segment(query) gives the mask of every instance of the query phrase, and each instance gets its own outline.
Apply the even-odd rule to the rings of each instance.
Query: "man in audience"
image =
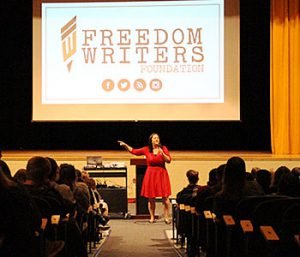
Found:
[[[205,207],[204,203],[207,198],[213,196],[222,189],[222,181],[224,170],[226,166],[226,164],[222,164],[217,167],[215,172],[216,174],[216,184],[212,185],[213,186],[208,185],[205,189],[198,192],[195,201],[195,203],[196,211],[201,214]]]
[[[32,196],[36,199],[42,199],[48,203],[50,209],[42,209],[46,206],[42,205],[39,205],[41,213],[45,215],[49,220],[52,215],[60,215],[61,220],[69,214],[69,209],[61,195],[54,189],[49,187],[49,176],[51,168],[50,161],[44,157],[36,156],[28,160],[26,168],[27,172],[27,177],[24,186]],[[87,252],[83,242],[81,234],[77,224],[73,217],[70,217],[67,227],[67,237],[65,237],[65,233],[61,233],[57,236],[65,241],[68,250],[72,256],[83,257],[87,257]],[[46,235],[47,239],[52,240],[54,239],[53,232],[50,227],[49,231]]]
[[[108,229],[109,227],[110,226],[105,226],[109,220],[108,209],[108,204],[103,200],[96,187],[96,183],[94,179],[92,178],[91,177],[88,181],[88,185],[90,194],[91,203],[93,210],[98,217],[100,222],[101,226],[100,228],[104,229]]]

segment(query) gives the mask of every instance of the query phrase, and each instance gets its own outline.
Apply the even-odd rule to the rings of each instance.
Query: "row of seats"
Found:
[[[41,228],[36,232],[36,246],[37,256],[43,257],[50,256],[59,256],[63,257],[74,256],[74,251],[70,248],[74,246],[74,241],[70,238],[74,239],[74,234],[78,233],[74,232],[74,226],[79,225],[82,232],[81,237],[78,241],[82,240],[86,249],[88,253],[91,253],[93,248],[97,248],[97,244],[102,238],[102,236],[98,229],[99,225],[99,220],[94,213],[90,212],[90,213],[84,215],[80,218],[81,222],[77,223],[74,218],[67,215],[63,218],[59,215],[53,215],[50,217],[46,217],[42,218]]]
[[[219,200],[214,197],[207,198],[201,212],[197,212],[195,206],[195,198],[190,195],[186,195],[173,204],[173,227],[176,233],[176,243],[184,247],[186,244],[186,251],[188,256],[200,256],[200,252],[204,253],[208,257],[291,257],[300,257],[300,245],[299,241],[300,229],[300,198],[294,197],[288,197],[276,195],[250,196],[243,198],[235,203],[226,203],[234,206],[232,213],[224,213],[217,215],[214,211],[214,203]]]

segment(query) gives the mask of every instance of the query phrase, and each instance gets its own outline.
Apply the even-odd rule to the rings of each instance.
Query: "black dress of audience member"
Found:
[[[38,257],[38,248],[35,241],[35,232],[39,230],[41,223],[41,216],[38,210],[27,191],[22,187],[7,177],[0,167],[0,256],[27,257]]]

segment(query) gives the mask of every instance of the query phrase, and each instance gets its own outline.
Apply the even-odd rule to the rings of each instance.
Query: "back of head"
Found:
[[[243,159],[239,157],[232,157],[227,161],[226,166],[224,171],[223,182],[223,191],[231,191],[242,190],[245,184],[246,168],[246,167],[245,163]]]
[[[57,174],[58,169],[58,165],[56,161],[55,160],[55,159],[48,157],[45,158],[50,162],[51,170],[50,168],[49,179],[55,181],[57,177],[58,173]]]
[[[214,169],[210,170],[209,175],[209,179],[207,183],[208,186],[212,186],[216,184],[217,182],[217,170],[216,168],[212,168]]]
[[[274,179],[273,184],[274,186],[278,186],[280,179],[280,177],[284,174],[286,174],[290,172],[290,169],[288,167],[284,166],[281,166],[277,168],[274,174]]]
[[[188,170],[186,173],[186,175],[190,184],[196,184],[198,182],[199,178],[199,172],[194,170]]]
[[[68,185],[72,187],[72,184],[75,182],[76,178],[76,174],[75,167],[73,165],[69,164],[61,164],[60,167],[60,178],[59,183],[62,183]]]
[[[270,171],[265,169],[261,169],[256,172],[256,179],[259,184],[265,189],[265,188],[270,186],[271,182],[272,175]]]
[[[48,180],[48,175],[49,177],[51,167],[50,163],[46,158],[38,156],[35,156],[28,160],[26,168],[27,174],[27,179],[28,179],[33,181],[35,185],[41,185],[45,184]]]
[[[299,179],[290,172],[288,173],[286,173],[281,176],[278,185],[278,192],[280,195],[284,195],[294,197],[299,197],[300,195],[300,186]]]
[[[27,176],[27,172],[26,169],[20,169],[14,174],[13,179],[14,181],[19,183],[22,184],[26,181]]]
[[[216,172],[216,177],[218,181],[222,181],[224,173],[225,167],[226,169],[226,164],[222,164],[218,166]]]

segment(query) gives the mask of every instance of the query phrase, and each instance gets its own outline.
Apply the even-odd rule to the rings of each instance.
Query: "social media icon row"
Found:
[[[137,91],[142,91],[146,89],[147,85],[146,81],[142,79],[137,79],[133,82],[132,86],[130,81],[126,79],[122,79],[117,82],[116,84],[116,86],[114,81],[110,79],[107,79],[102,82],[102,86],[103,90],[107,91],[107,92],[111,91],[116,87],[121,91],[125,92],[129,90],[131,87],[135,89]],[[149,88],[153,91],[158,91],[162,89],[162,81],[158,79],[152,79],[149,84]]]

